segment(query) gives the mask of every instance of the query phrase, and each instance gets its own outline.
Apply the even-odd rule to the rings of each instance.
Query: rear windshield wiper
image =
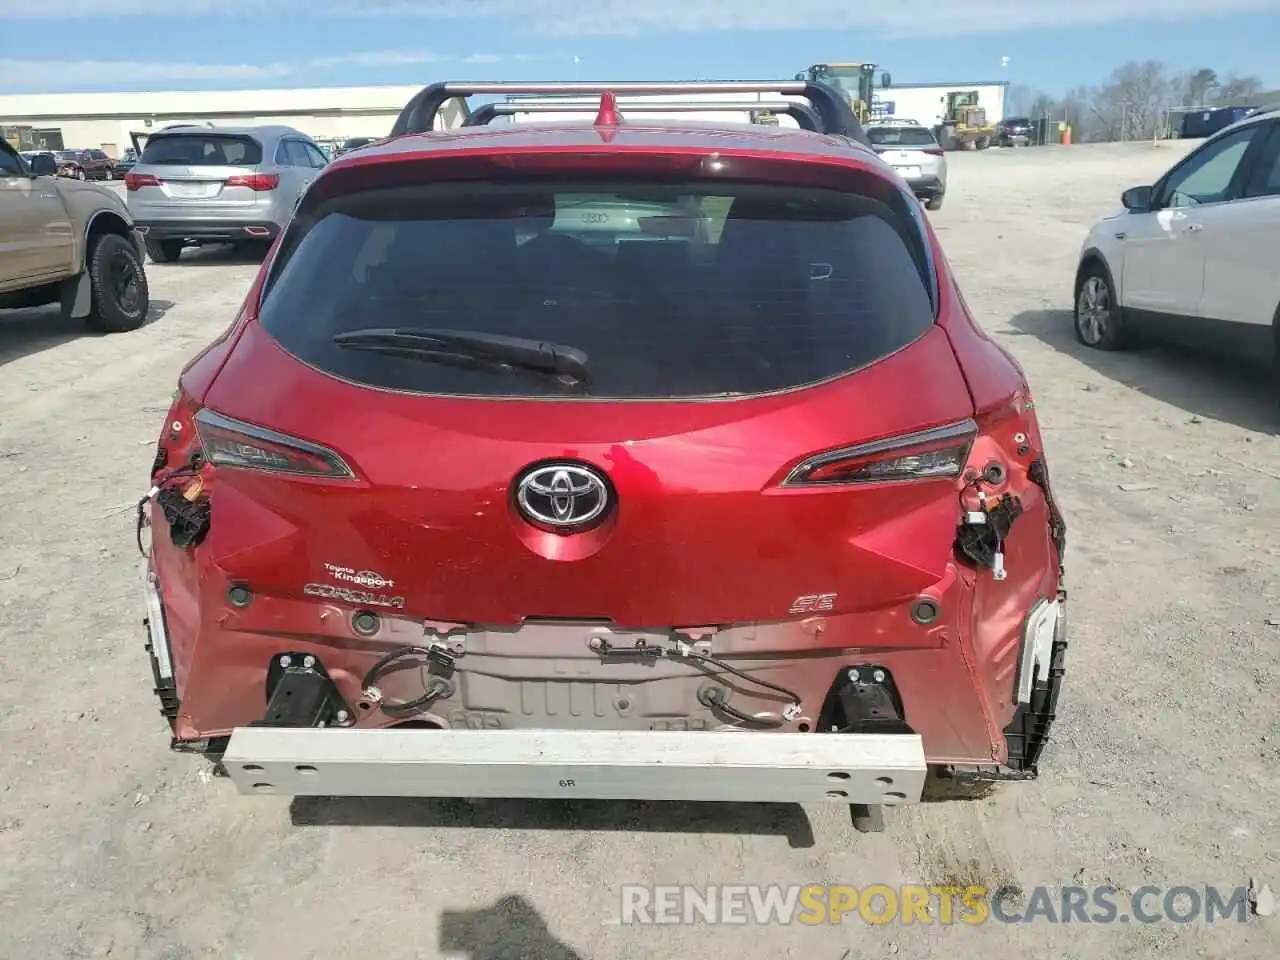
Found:
[[[412,356],[430,360],[463,359],[570,377],[583,383],[588,380],[587,355],[581,350],[551,342],[480,332],[459,331],[436,328],[370,328],[341,333],[332,338],[333,343],[343,348]]]

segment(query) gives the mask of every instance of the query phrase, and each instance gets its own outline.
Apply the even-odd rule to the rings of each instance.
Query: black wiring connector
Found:
[[[377,702],[383,712],[389,714],[408,714],[420,712],[451,690],[451,683],[444,677],[434,675],[429,678],[429,684],[423,695],[410,701],[388,701],[377,695]],[[393,649],[378,659],[366,673],[362,681],[362,689],[367,697],[377,689],[375,685],[378,678],[388,667],[397,661],[410,657],[422,657],[436,663],[436,652],[426,647],[413,645],[407,645]]]
[[[202,496],[191,502],[183,494],[172,488],[163,488],[156,494],[155,501],[162,511],[170,527],[170,537],[175,547],[182,548],[198,545],[208,533],[211,519],[211,505],[207,497]]]
[[[155,480],[151,489],[138,501],[136,509],[136,541],[140,554],[144,557],[148,556],[145,546],[142,541],[142,531],[147,527],[147,519],[145,511],[146,504],[157,497],[164,490],[168,483],[178,479],[197,476],[203,464],[199,458],[193,457],[192,465],[174,468],[168,471]],[[157,454],[156,464],[162,463],[159,453]],[[156,471],[153,469],[153,478]]]

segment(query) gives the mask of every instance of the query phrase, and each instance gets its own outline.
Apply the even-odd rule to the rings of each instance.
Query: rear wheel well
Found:
[[[101,236],[108,234],[115,234],[121,236],[127,240],[131,239],[130,226],[122,216],[111,211],[101,211],[93,217],[87,228],[84,258],[84,264],[87,270],[91,252]]]

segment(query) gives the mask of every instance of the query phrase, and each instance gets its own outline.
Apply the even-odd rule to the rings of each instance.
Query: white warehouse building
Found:
[[[915,83],[897,84],[881,89],[873,99],[873,115],[902,119],[913,119],[930,128],[940,122],[947,109],[947,101],[952,94],[969,94],[975,96],[978,104],[985,109],[988,123],[994,124],[1004,119],[1007,81],[986,81],[967,83]],[[684,119],[718,123],[750,123],[752,103],[784,100],[803,101],[798,97],[784,97],[768,93],[691,94],[619,96],[618,109],[625,117],[630,104],[635,122],[642,122],[647,119]],[[598,97],[511,95],[505,100],[514,107],[527,103],[538,103],[544,110],[515,113],[515,122],[557,121],[590,119],[590,108],[600,102]],[[700,110],[695,113],[679,110],[664,112],[660,107],[694,102],[736,104],[723,110]],[[797,127],[796,120],[784,114],[777,119],[781,126]],[[579,108],[562,111],[545,109],[552,104]],[[649,109],[635,110],[639,104]]]
[[[254,125],[283,124],[296,128],[323,143],[355,137],[380,137],[388,135],[402,107],[420,90],[419,86],[382,85],[378,86],[215,91],[40,93],[0,94],[0,132],[19,149],[98,148],[115,158],[131,145],[131,132],[146,135],[170,124]],[[881,89],[872,104],[878,115],[913,119],[930,127],[940,120],[950,93],[974,93],[991,123],[1004,119],[1007,80],[967,83],[904,83]],[[627,97],[619,98],[624,115],[628,103],[647,102],[657,104],[692,101],[779,101],[779,95],[730,93]],[[747,122],[751,116],[743,109],[691,113],[636,112],[636,119],[664,117],[716,122]],[[437,119],[437,128],[452,128],[462,123],[463,109],[458,100],[448,101]],[[589,112],[522,114],[518,120],[589,119]],[[784,115],[777,119],[782,126],[796,126],[794,119]],[[554,98],[557,103],[574,102],[565,98]],[[506,99],[518,102],[527,98],[513,96]],[[585,98],[587,102],[598,103],[598,98]]]
[[[785,101],[804,102],[803,98],[776,94],[748,92],[686,94],[621,95],[617,99],[618,110],[626,119],[631,109],[630,119],[637,124],[648,120],[688,120],[703,123],[750,123],[754,104]],[[600,102],[600,96],[545,96],[534,94],[508,95],[505,99],[515,110],[525,104],[538,104],[543,110],[519,112],[512,115],[513,122],[589,121]],[[714,109],[691,111],[679,107],[693,105],[725,104],[725,110]],[[777,118],[780,126],[796,128],[798,124],[791,116],[783,114]],[[552,105],[568,108],[562,111],[545,109]]]
[[[422,87],[384,85],[380,86],[219,91],[113,92],[0,95],[0,127],[5,127],[5,136],[22,149],[49,148],[101,149],[115,159],[131,144],[130,133],[147,134],[170,124],[256,125],[281,124],[293,127],[319,141],[340,141],[352,137],[387,137],[401,109]],[[461,123],[461,104],[449,100],[437,121],[438,127],[452,127]]]
[[[964,83],[896,83],[889,87],[881,89],[873,100],[873,110],[879,115],[901,119],[913,119],[930,128],[941,122],[946,111],[948,97],[952,94],[976,94],[977,104],[985,109],[987,122],[994,125],[1005,118],[1005,103],[1009,81],[979,81]]]

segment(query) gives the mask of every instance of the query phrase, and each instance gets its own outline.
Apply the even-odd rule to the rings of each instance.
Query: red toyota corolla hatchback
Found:
[[[1064,653],[1063,522],[1053,500],[1032,398],[1018,364],[975,325],[919,202],[868,145],[846,102],[822,84],[683,84],[681,93],[774,92],[802,129],[620,118],[613,95],[671,90],[648,85],[431,86],[407,106],[392,137],[333,163],[312,184],[227,331],[187,365],[160,438],[150,495],[140,508],[151,658],[174,748],[213,756],[244,793],[847,802],[861,828],[876,829],[883,806],[920,800],[927,773],[993,779],[1032,777],[1055,711]],[[488,125],[511,105],[479,107],[459,131],[429,132],[446,98],[496,92],[594,93],[599,115],[576,122]]]

